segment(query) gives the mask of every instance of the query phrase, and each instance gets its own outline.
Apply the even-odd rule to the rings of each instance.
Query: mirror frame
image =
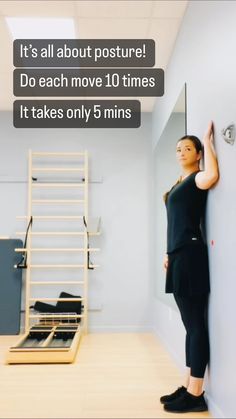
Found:
[[[154,190],[154,250],[153,254],[154,264],[154,283],[155,288],[154,293],[156,298],[172,308],[177,309],[175,301],[172,294],[165,294],[165,283],[166,271],[164,270],[163,263],[166,247],[166,241],[167,221],[165,204],[163,198],[164,193],[170,189],[176,181],[179,176],[179,168],[176,161],[175,152],[175,147],[178,139],[187,134],[187,87],[185,82],[174,106],[166,124],[153,151],[153,168]],[[182,108],[184,112],[180,112]]]

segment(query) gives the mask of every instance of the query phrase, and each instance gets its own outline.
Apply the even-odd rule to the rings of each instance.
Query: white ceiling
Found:
[[[74,18],[76,29],[76,38],[87,39],[120,39],[129,38],[133,39],[146,38],[150,38],[156,41],[156,67],[166,69],[168,64],[188,1],[186,0],[157,1],[141,0],[108,0],[102,1],[98,0],[76,1],[50,1],[46,0],[40,1],[35,0],[27,1],[16,0],[14,1],[0,1],[0,45],[2,58],[0,69],[0,110],[12,110],[12,105],[14,98],[12,92],[13,88],[12,77],[13,66],[12,61],[12,38],[5,21],[5,17],[67,17]],[[143,97],[145,98],[140,98],[142,103],[142,111],[147,112],[151,112],[156,98]],[[52,26],[52,34],[51,38],[54,38]]]

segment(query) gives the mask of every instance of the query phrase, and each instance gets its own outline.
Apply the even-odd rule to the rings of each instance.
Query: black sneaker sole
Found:
[[[208,411],[208,408],[203,406],[201,407],[197,407],[189,409],[181,410],[168,410],[168,405],[167,408],[164,406],[164,410],[169,412],[172,413],[178,413],[182,414],[180,413],[196,412],[201,412]]]
[[[164,405],[164,404],[168,404],[171,403],[177,399],[177,398],[174,399],[166,401],[161,401],[160,399],[160,403]]]

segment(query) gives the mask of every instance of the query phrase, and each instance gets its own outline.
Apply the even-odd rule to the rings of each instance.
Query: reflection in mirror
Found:
[[[167,229],[166,210],[163,195],[170,190],[179,177],[180,174],[178,165],[176,159],[176,144],[179,138],[185,135],[187,130],[186,115],[186,85],[184,85],[173,110],[159,140],[154,151],[154,189],[155,193],[154,202],[155,239],[154,250],[155,272],[155,291],[156,297],[172,307],[176,309],[176,305],[172,294],[165,294],[165,281],[166,271],[164,270],[163,263],[164,257],[166,253],[166,237]]]

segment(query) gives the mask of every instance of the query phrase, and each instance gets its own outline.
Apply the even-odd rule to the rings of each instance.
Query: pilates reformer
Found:
[[[11,364],[14,363],[72,363],[77,353],[81,332],[79,324],[61,324],[60,321],[54,325],[50,317],[50,322],[47,324],[39,324],[32,326],[28,332],[22,336],[16,345],[10,348],[7,358],[7,363]],[[67,316],[71,316],[70,312]]]
[[[16,344],[9,349],[6,360],[7,364],[34,363],[70,363],[74,361],[82,335],[87,333],[87,325],[88,303],[87,299],[88,289],[88,270],[99,266],[91,263],[90,253],[100,250],[89,246],[89,236],[100,234],[98,230],[100,226],[100,218],[95,228],[89,228],[88,207],[88,159],[87,152],[81,153],[35,153],[30,151],[29,156],[28,195],[28,216],[17,217],[28,221],[27,232],[23,248],[14,249],[22,254],[22,259],[16,268],[25,270],[25,332]],[[49,204],[56,205],[83,204],[83,215],[68,215],[58,216],[32,214],[32,208],[34,204]],[[83,199],[35,199],[32,192],[37,188],[77,188],[82,189]],[[50,231],[33,231],[33,220],[45,220],[46,218],[53,221],[62,219],[67,221],[76,220],[82,220],[82,225],[79,230],[73,231],[56,230]],[[63,292],[57,298],[45,297],[41,298],[32,297],[32,288],[44,286],[44,291],[47,285],[54,286],[59,284],[65,286],[82,286],[83,297],[77,296]],[[57,242],[61,237],[79,237],[83,242],[81,247],[34,247],[32,243],[34,236],[47,237],[56,237]],[[53,271],[63,269],[67,274],[73,269],[83,273],[82,280],[34,280],[32,272],[38,269]],[[74,264],[51,263],[35,264],[32,260],[35,254],[60,254],[59,252],[75,254],[81,254],[82,262]],[[82,161],[82,167],[75,167],[71,168],[52,165],[52,167],[47,166],[34,166],[33,162],[39,158],[53,159],[60,160],[64,158],[75,159],[79,157]],[[82,172],[82,180],[62,182],[49,181],[39,182],[35,174],[48,173],[56,174],[61,173]],[[17,235],[23,235],[25,232],[18,232]],[[47,303],[56,302],[54,306]]]

